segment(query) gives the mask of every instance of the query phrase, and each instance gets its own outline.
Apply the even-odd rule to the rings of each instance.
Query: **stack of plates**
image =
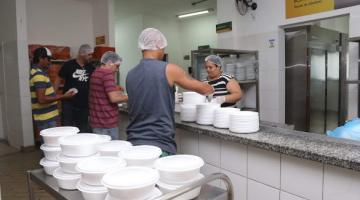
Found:
[[[214,127],[221,128],[229,128],[230,117],[230,113],[231,114],[235,112],[239,112],[240,110],[236,108],[217,108],[215,111],[214,117],[214,121],[213,123]]]
[[[234,132],[235,133],[250,133],[257,132],[259,129],[259,115],[257,112],[245,111],[241,111],[239,112],[235,112],[231,114],[230,115],[230,120],[229,127],[230,131]]]
[[[183,95],[183,104],[198,104],[205,103],[205,101],[206,97],[198,93],[194,92],[184,92]]]
[[[181,121],[190,122],[195,122],[196,120],[197,115],[196,112],[196,105],[192,104],[183,104],[179,106],[181,107],[181,109],[180,113],[180,117]]]
[[[255,67],[254,65],[247,65],[246,68],[246,79],[249,80],[254,79],[256,78]]]
[[[197,116],[197,120],[195,121],[199,124],[204,125],[212,125],[214,120],[214,113],[216,109],[220,107],[220,105],[218,104],[208,103],[204,103],[202,104],[198,104],[196,108]]]
[[[235,76],[238,81],[241,81],[246,80],[246,69],[241,63],[237,63],[236,65]]]
[[[235,75],[236,71],[236,64],[230,63],[226,65],[226,72],[231,75]]]

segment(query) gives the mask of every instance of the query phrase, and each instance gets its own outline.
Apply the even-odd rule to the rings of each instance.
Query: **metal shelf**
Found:
[[[242,81],[238,81],[240,85],[241,84],[256,84],[257,82],[257,80],[253,79],[255,80],[248,80]]]

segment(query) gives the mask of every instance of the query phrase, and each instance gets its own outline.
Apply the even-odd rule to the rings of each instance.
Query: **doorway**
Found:
[[[323,134],[328,130],[334,129],[345,122],[346,110],[345,96],[346,90],[344,86],[346,65],[347,42],[348,38],[347,34],[321,27],[317,24],[285,29],[285,85],[285,123],[294,125],[296,130]]]

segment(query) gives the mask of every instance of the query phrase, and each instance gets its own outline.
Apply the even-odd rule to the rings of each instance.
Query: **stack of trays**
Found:
[[[257,132],[259,129],[259,115],[257,112],[245,111],[238,111],[240,112],[235,112],[231,114],[230,113],[230,118],[229,129],[231,132],[238,133],[250,133]]]
[[[235,112],[239,112],[240,110],[241,109],[233,108],[217,108],[215,111],[214,117],[214,121],[213,123],[214,127],[219,128],[229,128],[230,117],[230,113],[231,114]]]
[[[196,105],[192,104],[183,104],[179,107],[181,107],[180,116],[181,121],[190,122],[195,122],[196,120],[197,115],[196,110]]]
[[[197,114],[197,118],[196,122],[199,124],[204,125],[212,125],[214,121],[214,114],[216,109],[220,107],[220,105],[218,104],[208,103],[204,103],[202,104],[198,104],[196,108]]]

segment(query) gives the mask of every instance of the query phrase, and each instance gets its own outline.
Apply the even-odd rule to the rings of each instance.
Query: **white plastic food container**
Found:
[[[158,172],[154,169],[149,168],[145,167],[125,167],[125,168],[115,171],[108,173],[104,176],[102,180],[102,184],[107,188],[110,196],[114,198],[123,199],[145,199],[150,197],[155,188],[155,184],[159,181],[159,176]]]
[[[96,157],[85,159],[77,163],[76,168],[76,170],[80,172],[81,173],[82,181],[87,184],[90,185],[99,186],[101,185],[101,181],[104,175],[108,172],[110,172],[114,170],[120,169],[126,166],[126,162],[122,159],[118,157],[105,157],[99,156],[101,157]]]
[[[205,103],[206,97],[206,96],[200,94],[195,92],[183,92],[183,104],[200,104]]]
[[[158,159],[155,163],[155,168],[159,171],[161,181],[165,183],[178,185],[193,179],[200,174],[200,169],[204,164],[203,159],[197,156],[191,155],[172,155],[174,156],[169,156]]]
[[[85,133],[81,133],[81,134],[66,136],[59,139],[59,141],[63,155],[71,157],[84,157],[93,155],[97,153],[97,149],[96,146],[101,143],[105,142],[106,138],[102,136],[95,134]]]
[[[57,155],[61,152],[61,148],[60,147],[48,146],[44,144],[40,146],[40,148],[44,153],[46,159],[52,161],[57,161]]]
[[[97,148],[101,156],[112,156],[117,157],[119,153],[123,150],[124,150],[128,149],[132,147],[132,145],[130,142],[121,140],[111,140],[113,141],[106,142],[98,145]]]
[[[155,146],[147,145],[140,145],[138,146],[134,146],[126,150],[120,151],[119,156],[123,158],[126,162],[128,166],[138,166],[153,167],[155,162],[160,156],[162,154],[162,150],[159,148]]]
[[[60,153],[59,155],[58,153],[57,159],[59,163],[62,170],[66,173],[79,173],[76,169],[76,164],[80,161],[88,158],[93,157],[99,156],[99,154],[97,154],[87,157],[69,157],[64,155]]]
[[[59,163],[54,161],[47,160],[46,158],[43,158],[41,159],[39,164],[42,166],[43,166],[45,173],[51,176],[58,167],[59,169]]]
[[[181,121],[190,122],[195,122],[196,120],[197,115],[196,106],[195,104],[184,104],[180,105],[181,109],[180,113],[180,117]]]
[[[76,190],[77,188],[76,186],[79,181],[81,177],[81,175],[79,174],[72,174],[66,173],[61,170],[61,168],[57,168],[54,172],[53,175],[54,177],[57,181],[59,187],[66,190]]]
[[[57,127],[45,129],[40,132],[40,134],[42,137],[44,141],[44,144],[48,146],[56,146],[58,147],[60,145],[58,139],[61,137],[70,135],[74,135],[78,133],[79,131],[80,130],[76,127],[67,126],[63,126],[61,127]]]
[[[162,193],[166,193],[171,192],[178,189],[183,186],[200,180],[205,177],[203,176],[205,175],[200,174],[186,184],[182,185],[173,185],[161,182],[160,180],[157,184]],[[174,200],[185,200],[194,199],[199,196],[201,191],[201,187],[198,187],[180,196],[173,199]]]
[[[84,199],[85,200],[104,200],[106,197],[108,192],[107,191],[106,187],[102,186],[91,186],[86,184],[81,181],[80,180],[77,184],[77,189],[81,192]]]

